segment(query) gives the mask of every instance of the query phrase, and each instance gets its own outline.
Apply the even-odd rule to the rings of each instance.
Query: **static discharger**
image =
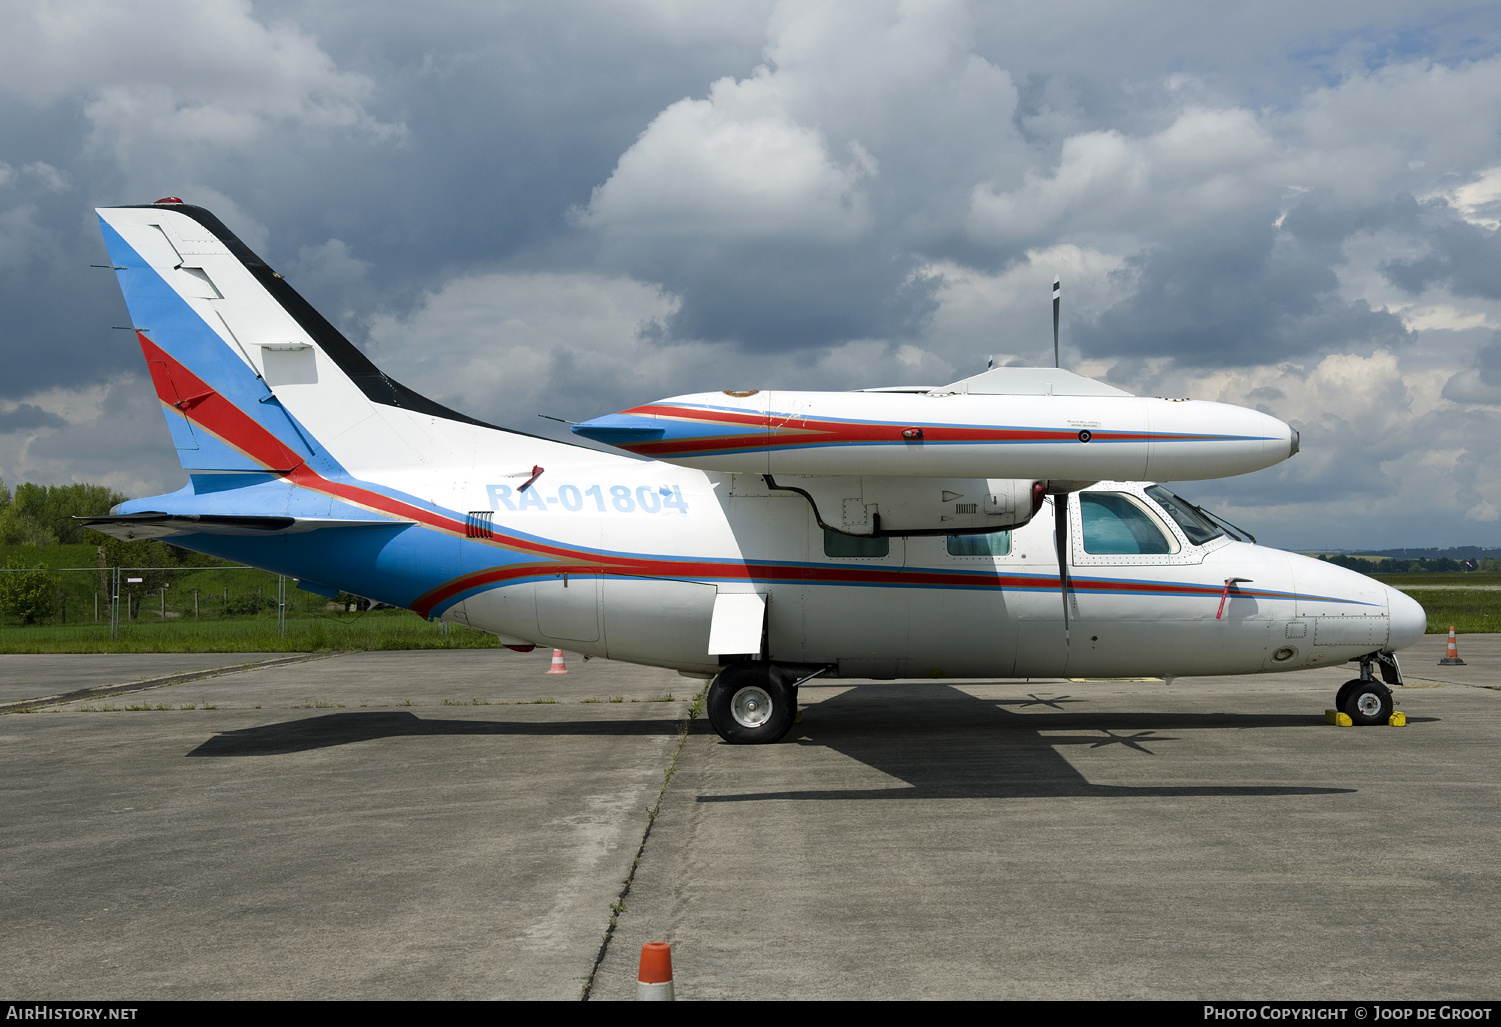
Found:
[[[675,1000],[670,945],[661,941],[643,944],[639,965],[637,1001],[671,1001]]]

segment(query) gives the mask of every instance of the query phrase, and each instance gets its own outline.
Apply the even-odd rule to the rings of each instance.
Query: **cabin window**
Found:
[[[1008,530],[978,534],[956,535],[947,536],[947,554],[954,556],[967,556],[990,557],[1008,555],[1011,551],[1011,534]]]
[[[1093,555],[1165,555],[1175,552],[1177,548],[1149,514],[1125,493],[1086,492],[1079,494],[1084,552]]]
[[[888,537],[851,536],[825,528],[823,534],[825,555],[831,557],[883,558],[889,554],[890,545]]]

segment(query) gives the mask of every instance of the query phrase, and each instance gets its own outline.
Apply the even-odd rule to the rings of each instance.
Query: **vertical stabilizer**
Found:
[[[494,457],[514,448],[520,461],[532,450],[557,444],[489,426],[429,400],[387,377],[273,270],[208,211],[178,202],[99,209],[103,232],[149,370],[184,468],[197,471],[290,470],[303,461],[321,472],[432,467],[470,462],[481,449]]]

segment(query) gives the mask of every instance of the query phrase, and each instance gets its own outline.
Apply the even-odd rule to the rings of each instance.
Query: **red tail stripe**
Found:
[[[139,331],[137,337],[147,361],[159,399],[165,404],[181,411],[186,419],[200,424],[230,445],[270,470],[286,473],[303,464],[304,459]],[[170,373],[170,380],[164,380],[154,371],[153,364],[161,365]]]

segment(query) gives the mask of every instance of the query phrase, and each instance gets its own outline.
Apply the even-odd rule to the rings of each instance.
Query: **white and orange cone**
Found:
[[[643,944],[640,960],[637,1001],[675,1001],[670,944],[661,942]]]
[[[565,664],[563,651],[559,649],[554,649],[552,655],[550,669],[545,673],[550,674],[567,674],[568,671]]]
[[[1459,658],[1457,651],[1456,632],[1453,625],[1449,628],[1446,655],[1439,661],[1439,665],[1466,665],[1464,661]]]

